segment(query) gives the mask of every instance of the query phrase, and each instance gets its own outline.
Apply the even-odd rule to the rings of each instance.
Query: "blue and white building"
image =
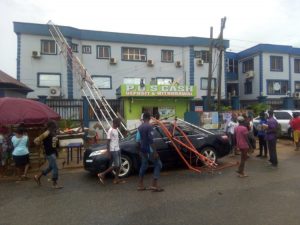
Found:
[[[201,37],[174,37],[146,35],[84,30],[71,27],[61,26],[60,29],[67,40],[72,47],[73,51],[87,69],[100,89],[103,95],[108,99],[116,99],[116,89],[122,84],[140,84],[141,80],[146,84],[150,84],[150,82],[157,84],[168,84],[175,82],[185,85],[192,85],[197,86],[197,97],[198,99],[207,94],[207,83],[210,39]],[[14,22],[14,31],[17,36],[18,45],[17,60],[17,79],[35,91],[28,95],[29,98],[36,98],[39,96],[59,97],[69,99],[78,99],[82,97],[79,86],[75,77],[73,76],[72,69],[68,67],[65,60],[61,54],[59,54],[58,49],[48,30],[48,25],[44,24],[39,24]],[[215,91],[217,87],[217,69],[213,72],[212,87]],[[225,69],[222,74],[222,91],[221,96],[225,99]],[[214,46],[212,59],[217,59],[219,53],[218,49]],[[229,41],[224,40],[222,45],[227,49],[229,45]],[[217,68],[219,61],[213,62],[214,68]]]
[[[280,99],[287,96],[295,97],[299,97],[300,89],[300,48],[295,48],[291,46],[264,44],[260,44],[238,53],[226,53],[226,88],[230,96],[237,95],[242,102],[257,100],[258,96],[267,96],[268,99]]]

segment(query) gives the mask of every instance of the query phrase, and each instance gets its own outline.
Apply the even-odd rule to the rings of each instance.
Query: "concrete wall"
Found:
[[[40,95],[49,95],[49,88],[44,88],[38,87],[38,73],[57,73],[61,74],[61,85],[62,92],[66,98],[67,96],[67,70],[66,63],[62,55],[43,55],[39,58],[32,58],[32,51],[41,51],[41,40],[53,40],[49,37],[41,36],[37,36],[22,34],[21,37],[21,50],[20,61],[21,65],[20,76],[20,81],[35,91],[28,94],[28,98],[36,98]]]
[[[255,55],[254,57],[253,55],[254,63],[254,76],[252,79],[252,94],[245,94],[245,88],[246,76],[245,72],[244,74],[242,69],[243,65],[243,61],[240,61],[238,71],[239,69],[239,91],[240,89],[239,95],[241,100],[245,100],[256,99],[260,92],[259,89],[260,78],[259,63],[259,55]]]

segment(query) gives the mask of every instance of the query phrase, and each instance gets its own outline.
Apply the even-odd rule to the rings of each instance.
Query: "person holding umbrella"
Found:
[[[46,176],[48,173],[52,171],[52,176],[53,188],[57,189],[64,188],[61,186],[59,186],[57,182],[58,178],[58,172],[57,161],[56,161],[58,153],[57,150],[58,145],[57,130],[57,126],[55,122],[50,120],[47,124],[47,130],[38,137],[34,139],[34,143],[37,145],[43,144],[47,161],[48,161],[48,168],[42,171],[39,175],[35,175],[34,178],[37,184],[41,186],[41,182],[40,180],[42,176]]]

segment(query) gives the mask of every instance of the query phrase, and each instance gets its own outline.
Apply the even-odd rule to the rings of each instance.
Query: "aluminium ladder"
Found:
[[[83,94],[86,98],[91,108],[99,123],[106,135],[107,135],[108,130],[111,126],[111,122],[114,118],[118,118],[117,114],[116,114],[100,91],[95,84],[91,76],[86,69],[77,56],[73,54],[72,49],[67,41],[61,32],[58,26],[57,26],[51,21],[48,22],[49,27],[49,31],[60,51],[67,63],[67,67],[73,72]],[[100,112],[104,120],[101,121],[97,112]],[[121,125],[126,131],[127,129],[121,119]],[[122,138],[124,137],[118,128],[119,133]]]

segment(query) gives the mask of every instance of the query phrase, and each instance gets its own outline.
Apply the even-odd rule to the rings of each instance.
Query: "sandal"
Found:
[[[239,174],[238,177],[240,178],[244,178],[249,176],[245,174],[244,174]]]
[[[149,190],[151,190],[153,192],[163,192],[164,190],[164,189],[159,187],[155,187],[151,186],[150,188],[149,186]]]
[[[106,184],[104,182],[104,178],[100,173],[96,176],[98,176],[99,180],[102,184]]]
[[[56,184],[57,185],[53,185],[52,188],[57,189],[62,189],[63,187],[64,186],[60,186]]]
[[[36,176],[35,174],[34,179],[38,186],[41,186],[40,177],[39,179],[37,174]]]
[[[139,187],[138,186],[137,191],[143,191],[147,190],[146,187]]]

